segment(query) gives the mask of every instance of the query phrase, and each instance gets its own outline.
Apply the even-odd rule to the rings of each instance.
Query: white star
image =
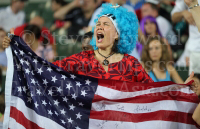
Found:
[[[67,102],[68,99],[65,97],[67,96],[63,97],[63,101]]]
[[[18,42],[17,44],[16,40],[14,44],[17,46],[18,46]]]
[[[68,123],[71,123],[71,125],[73,121],[70,117],[70,119],[68,119]]]
[[[32,61],[36,64],[39,62],[37,61],[39,60],[35,59]]]
[[[52,96],[53,94],[52,89],[47,91],[49,92],[48,95],[50,95]]]
[[[86,83],[86,84],[90,85],[91,81],[90,82],[88,78],[86,81],[85,79]]]
[[[84,91],[86,90],[82,91],[81,90],[81,94],[82,96],[83,94],[84,98],[87,93]]]
[[[52,77],[52,78],[51,82],[52,80],[55,84],[56,79],[57,81],[56,76]]]
[[[70,90],[71,87],[73,87],[69,84],[71,83],[67,84],[66,83],[67,87],[66,88]]]
[[[50,101],[49,104],[50,105],[51,105]]]
[[[51,115],[53,114],[50,109],[49,111],[48,109],[48,114]]]
[[[36,83],[34,79],[31,79],[31,84],[32,82],[35,86],[35,82]]]
[[[65,115],[66,111],[64,109],[59,111],[61,111],[61,114]]]
[[[17,55],[18,53],[15,49],[14,53]]]
[[[29,55],[33,55],[29,52],[28,53]]]
[[[46,104],[47,104],[45,100],[44,101],[43,99],[42,104],[46,106]]]
[[[74,94],[76,93],[70,95],[72,95],[72,98],[76,100],[77,96]]]
[[[82,129],[78,127],[78,126],[76,127],[74,128],[76,129]]]
[[[27,61],[24,62],[29,66],[30,63]]]
[[[52,70],[50,66],[49,68],[48,66],[47,71],[51,72]]]
[[[28,101],[26,101],[31,103],[32,99],[31,97],[30,97],[28,97]]]
[[[63,78],[65,80],[67,77],[64,75],[63,74],[61,78]]]
[[[43,64],[47,63],[44,61],[43,61],[42,60]]]
[[[82,84],[80,82],[76,82],[76,84],[79,88]]]
[[[33,70],[31,72],[32,75],[34,75]]]
[[[81,119],[81,115],[82,116],[80,113],[80,111],[77,115],[76,113],[77,118],[75,119]]]
[[[23,90],[26,94],[26,92],[27,90],[25,86],[24,85]]]
[[[60,68],[55,69],[59,72],[62,71]]]
[[[57,87],[57,92],[61,93],[63,90],[59,87]]]
[[[38,72],[41,76],[42,71],[43,73],[42,68],[39,68],[37,74]]]
[[[39,89],[36,89],[37,93],[37,94],[41,95],[41,93]]]
[[[30,72],[30,70],[29,69],[25,69],[25,73],[29,74]]]
[[[17,69],[21,69],[21,65],[19,64],[17,64]]]
[[[81,101],[79,104],[79,106],[83,106],[84,105]]]
[[[55,110],[55,113],[58,117],[58,114]]]
[[[63,120],[60,121],[64,124],[67,123]]]
[[[34,96],[32,92],[31,93],[31,97],[33,97]]]
[[[46,79],[44,79],[43,82],[43,84],[47,85],[47,83],[48,83]]]
[[[76,76],[72,74],[70,74],[71,78],[74,79],[76,78]]]
[[[68,110],[73,110],[74,111],[75,106],[73,106],[73,104],[69,106],[71,108]]]
[[[21,94],[22,90],[21,87],[16,87],[18,88],[18,92],[20,92]]]
[[[23,50],[19,50],[20,54],[18,54],[23,56],[24,54]]]
[[[37,100],[34,104],[36,108],[40,105],[37,104]]]
[[[20,59],[20,62],[23,66],[24,60],[23,59]]]
[[[54,101],[54,105],[58,106],[59,103],[57,99],[56,101],[52,100]]]

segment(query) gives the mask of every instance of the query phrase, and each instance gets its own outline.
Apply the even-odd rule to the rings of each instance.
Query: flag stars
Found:
[[[25,86],[24,85],[23,90],[26,94],[26,92],[27,90]]]
[[[48,110],[48,114],[52,116],[53,112],[52,114],[51,110]]]
[[[57,99],[55,102],[54,100],[54,105],[58,106],[59,103]]]
[[[62,124],[66,125],[64,124],[67,123],[63,120],[61,120]]]
[[[67,96],[63,97],[63,101],[67,102],[68,99],[65,97]]]
[[[18,46],[18,42],[17,44],[16,40],[14,44],[17,46]]]
[[[48,66],[47,71],[51,72],[52,70],[50,66],[49,68]]]
[[[58,116],[58,113],[55,111],[54,113]]]
[[[78,126],[76,127],[74,128],[76,129],[82,129],[78,127]]]
[[[20,92],[21,93],[22,92],[22,88],[21,87],[17,87],[19,93]]]
[[[90,82],[88,78],[87,80],[85,80],[87,85],[90,85],[91,81]]]
[[[36,64],[39,62],[37,61],[39,60],[35,59],[32,61]]]
[[[57,87],[57,92],[61,93],[63,90],[59,87]]]
[[[71,87],[73,87],[69,84],[71,83],[67,84],[66,83],[67,87],[66,88],[70,90]]]
[[[20,54],[18,54],[23,56],[25,53],[24,54],[23,50],[19,50]]]
[[[28,67],[30,63],[27,61],[25,61],[25,62]]]
[[[81,94],[82,96],[83,94],[84,98],[87,93],[84,91],[86,90],[82,91],[81,90]]]
[[[25,73],[28,74],[30,73],[30,70],[29,69],[25,69]]]
[[[74,79],[76,78],[76,76],[72,74],[70,74],[71,78]]]
[[[70,117],[70,119],[68,119],[68,123],[71,123],[71,125],[73,121]]]
[[[80,113],[80,111],[77,115],[76,113],[77,118],[75,119],[81,119],[81,115],[82,116]]]
[[[32,99],[31,97],[30,97],[28,97],[28,101],[26,101],[31,103]]]
[[[34,75],[33,70],[31,72],[32,75]]]
[[[67,77],[64,75],[63,74],[61,78],[65,80]]]
[[[59,111],[61,111],[61,114],[65,115],[66,111],[64,109]]]
[[[48,83],[46,79],[44,79],[43,82],[43,84],[47,85],[47,83]]]
[[[17,55],[18,53],[15,49],[14,53]]]
[[[45,100],[43,100],[42,103],[45,107],[47,104]]]
[[[73,104],[69,106],[71,108],[68,110],[73,110],[74,111],[75,106],[73,106]]]
[[[79,102],[79,106],[82,106],[82,108],[84,104],[81,102]]]
[[[57,79],[55,75],[54,78],[53,76],[51,81],[53,81],[55,83]]]
[[[52,89],[50,90],[48,90],[48,95],[52,95],[51,96],[53,95]]]
[[[41,93],[39,89],[36,89],[37,93],[37,94],[41,95]]]
[[[75,93],[73,94],[71,94],[73,99],[75,99],[75,101],[77,97]]]
[[[76,84],[79,88],[82,84],[80,82],[76,82]]]
[[[36,108],[40,105],[37,104],[37,100],[34,104]]]
[[[42,68],[38,68],[38,72],[36,73],[39,73],[41,76],[42,71],[43,73]]]
[[[36,83],[34,79],[31,79],[31,83],[35,85],[35,83]]]
[[[23,59],[20,59],[20,62],[23,66],[24,60]]]

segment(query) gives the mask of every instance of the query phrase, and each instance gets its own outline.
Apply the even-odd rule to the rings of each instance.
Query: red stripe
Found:
[[[25,117],[23,113],[16,108],[11,106],[10,117],[11,117],[16,120],[16,122],[20,124],[26,128],[27,129],[45,129],[40,127],[37,125],[37,124],[29,120]],[[12,124],[11,122],[10,124]]]
[[[192,114],[180,112],[174,111],[170,111],[162,110],[154,112],[147,113],[143,113],[135,114],[123,112],[113,111],[108,110],[106,111],[91,111],[90,116],[91,119],[97,119],[101,120],[116,121],[133,122],[135,123],[147,121],[160,120],[165,121],[178,122],[182,123],[195,125],[195,123],[193,119],[192,118]]]
[[[100,80],[99,79],[98,84],[101,86],[113,89],[120,91],[129,92],[138,91],[145,90],[153,88],[157,88],[170,85],[175,84],[177,83],[175,83],[170,81],[162,82],[147,83],[133,82],[122,81],[112,80]],[[189,83],[185,85],[181,84],[176,84],[178,85],[189,86],[194,81],[189,82]]]
[[[93,101],[93,102],[104,101],[102,100],[107,101],[113,102],[128,103],[148,103],[160,101],[167,100],[171,100],[182,101],[186,102],[197,103],[198,105],[199,101],[198,97],[195,93],[193,94],[189,94],[178,91],[168,91],[166,92],[161,92],[148,94],[136,96],[137,97],[132,97],[123,99],[119,99],[111,100],[95,94]]]

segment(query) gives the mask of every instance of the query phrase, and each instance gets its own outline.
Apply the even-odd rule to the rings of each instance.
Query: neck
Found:
[[[11,9],[14,14],[17,14],[18,12],[18,10],[13,6],[11,6]]]
[[[155,61],[154,63],[153,61],[152,68],[158,68],[159,70],[160,66],[158,65],[160,65],[159,61]]]
[[[106,50],[98,49],[99,53],[106,57],[107,57],[111,54],[112,54],[111,50]]]
[[[30,48],[35,52],[39,45],[39,40],[35,40],[32,44],[31,46],[30,44]]]
[[[94,10],[92,10],[84,12],[84,15],[86,19],[90,19],[92,17]]]

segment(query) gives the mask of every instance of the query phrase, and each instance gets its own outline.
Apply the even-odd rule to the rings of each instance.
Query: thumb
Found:
[[[193,70],[189,77],[191,80],[194,76],[194,72]]]
[[[14,28],[11,28],[10,31],[11,34],[14,34]]]

